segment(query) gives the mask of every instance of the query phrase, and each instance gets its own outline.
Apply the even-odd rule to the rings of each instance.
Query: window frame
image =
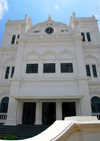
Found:
[[[9,79],[9,74],[10,74],[10,66],[6,66],[6,71],[5,71],[5,79]],[[7,69],[9,69],[7,70]],[[8,71],[8,72],[7,71]]]
[[[60,66],[61,70],[60,68],[61,72],[62,73],[73,73],[74,72],[73,69],[73,63],[60,63]],[[66,65],[70,64],[71,66],[71,71],[68,70],[68,66]],[[65,70],[62,70],[64,67],[65,67]],[[63,66],[64,64],[65,66]]]
[[[11,42],[11,44],[15,45],[13,44],[18,44],[18,41],[15,41],[20,38],[20,34],[15,34],[17,35],[12,35]],[[15,36],[14,43],[12,43],[13,37],[14,36]]]
[[[91,42],[91,39],[90,32],[86,32],[87,41],[90,42]]]
[[[100,111],[98,109],[98,104],[100,104],[100,98],[96,96],[95,96],[91,98],[91,106],[92,114],[96,113],[100,113]],[[93,113],[92,103],[93,105],[94,103],[95,110]],[[96,101],[94,101],[96,100],[92,101],[93,98],[97,98],[99,100]]]
[[[11,44],[15,44],[16,40],[16,35],[12,35]]]
[[[81,32],[81,36],[83,37],[82,40],[83,42],[86,41],[85,37],[85,33],[83,32]],[[82,34],[83,34],[83,35],[82,36]]]
[[[9,97],[3,97],[0,104],[0,113],[7,113],[8,109]],[[5,99],[7,99],[6,101],[5,103]],[[4,107],[3,109],[1,108]]]
[[[56,73],[56,68],[55,70],[56,64],[54,63],[43,63],[43,73]],[[53,65],[55,66],[52,66]],[[47,67],[47,68],[46,69],[46,67]]]
[[[38,73],[38,64],[33,64],[29,63],[31,64],[26,64],[26,74]],[[29,69],[30,67],[31,68],[30,72]],[[35,69],[35,67],[36,67],[36,68]],[[29,67],[29,68],[28,68],[28,67]]]
[[[87,41],[85,42],[91,42],[91,33],[89,32],[81,32],[81,36],[83,37],[82,39],[82,43],[83,42]],[[83,35],[82,36],[82,34],[83,34]]]
[[[12,78],[14,74],[15,68],[15,66],[6,66],[5,68],[5,72],[4,79],[7,80],[10,78]],[[6,79],[6,71],[8,67],[9,69],[8,77]],[[14,69],[12,72],[13,67]]]
[[[94,77],[99,77],[97,75],[97,71],[96,64],[92,64],[92,71]],[[94,65],[95,67],[94,69],[93,67]]]
[[[87,76],[90,76],[91,77],[91,70],[90,70],[90,65],[89,64],[84,65],[86,66],[86,74],[87,74]],[[89,71],[88,71],[87,66],[89,66]],[[88,75],[88,74],[90,74],[90,75]],[[88,73],[89,72],[89,73]]]

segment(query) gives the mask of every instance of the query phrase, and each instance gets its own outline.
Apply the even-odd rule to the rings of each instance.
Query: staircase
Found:
[[[10,135],[17,136],[16,140],[25,139],[32,137],[37,135],[49,127],[51,125],[24,125],[10,126],[3,126],[3,124],[0,124],[0,138],[1,140],[1,135]]]

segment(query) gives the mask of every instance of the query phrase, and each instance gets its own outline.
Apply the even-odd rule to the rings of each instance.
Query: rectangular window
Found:
[[[100,103],[97,103],[97,109],[99,113],[100,111]]]
[[[26,69],[26,73],[38,73],[38,64],[27,64]]]
[[[12,38],[11,44],[14,44],[15,42],[16,35],[13,35]]]
[[[11,75],[11,79],[13,76],[15,67],[12,67]]]
[[[61,73],[72,73],[73,71],[73,67],[72,63],[61,63]]]
[[[81,36],[83,37],[82,40],[83,41],[85,41],[85,35],[82,31]]]
[[[90,70],[90,66],[88,65],[86,65],[86,70],[87,76],[91,76]]]
[[[9,77],[9,75],[10,67],[6,67],[5,79],[8,79]]]
[[[96,107],[94,103],[91,104],[92,110],[92,112],[95,113],[96,111]]]
[[[49,64],[44,64],[44,68],[43,72],[46,73],[55,73],[55,63],[47,63]]]
[[[87,40],[90,41],[91,41],[90,33],[89,32],[85,33],[87,34]]]
[[[20,35],[17,35],[17,38],[20,38]]]
[[[95,77],[97,77],[96,65],[92,65],[93,75]]]

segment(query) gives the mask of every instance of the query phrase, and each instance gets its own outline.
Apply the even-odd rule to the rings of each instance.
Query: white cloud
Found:
[[[59,9],[59,5],[55,5],[55,9]]]
[[[0,19],[2,19],[3,15],[7,10],[8,12],[8,5],[7,0],[0,0]]]
[[[100,18],[100,15],[93,15],[97,18]]]

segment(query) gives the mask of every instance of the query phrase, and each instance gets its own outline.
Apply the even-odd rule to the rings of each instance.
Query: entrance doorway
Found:
[[[35,120],[35,115],[36,103],[34,102],[24,102],[23,109],[23,119],[22,120],[23,124],[34,124]]]
[[[47,102],[43,102],[42,107],[42,123],[45,124],[52,124],[56,119],[56,106],[55,102],[49,102],[51,103]]]
[[[62,102],[62,119],[66,118],[64,117],[76,116],[76,111],[75,102]]]

